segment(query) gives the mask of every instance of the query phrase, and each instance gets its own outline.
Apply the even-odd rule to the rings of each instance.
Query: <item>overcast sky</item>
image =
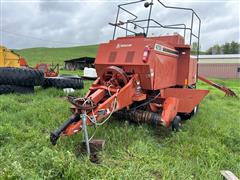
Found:
[[[62,0],[41,0],[1,0],[1,23],[0,30],[1,36],[0,43],[10,48],[47,47],[59,47],[83,45],[96,44],[102,42],[106,42],[112,38],[113,28],[107,24],[114,21],[116,16],[117,6],[120,2],[127,2],[125,1],[101,1],[91,0],[87,1],[71,0],[66,1]],[[222,44],[231,41],[239,41],[240,25],[240,13],[239,15],[240,4],[240,0],[211,0],[207,1],[203,0],[162,0],[167,5],[189,7],[195,10],[202,20],[201,37],[201,49],[205,50],[215,44]],[[185,22],[188,26],[190,22],[190,14],[172,10],[166,10],[160,7],[155,0],[153,12],[153,18],[164,24],[181,23]],[[140,5],[128,7],[129,9],[136,13],[141,17],[147,18],[147,9]],[[167,34],[166,31],[159,29],[160,30],[151,32],[151,35],[162,35]],[[127,16],[123,13],[120,17],[124,20]],[[173,31],[171,31],[167,33],[173,33]]]

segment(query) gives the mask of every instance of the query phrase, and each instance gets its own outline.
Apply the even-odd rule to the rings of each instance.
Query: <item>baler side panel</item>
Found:
[[[165,99],[169,97],[174,97],[179,99],[178,112],[189,113],[194,109],[194,107],[198,105],[202,100],[209,92],[208,90],[189,89],[187,88],[168,88],[161,91],[161,98],[163,98]]]
[[[98,76],[100,76],[106,67],[113,65],[113,66],[117,66],[121,68],[128,74],[138,74],[141,84],[142,89],[153,89],[153,83],[154,75],[153,77],[154,69],[154,58],[151,52],[149,55],[148,62],[146,63],[143,62],[143,54],[145,46],[154,44],[154,40],[151,40],[143,38],[138,38],[134,39],[130,38],[128,39],[118,39],[114,41],[110,41],[110,43],[100,45],[95,62],[95,65]]]
[[[176,57],[169,55],[156,53],[155,64],[154,84],[154,90],[170,87],[174,86],[176,85],[177,67],[177,57]]]
[[[197,59],[193,58],[190,58],[189,63],[189,74],[188,81],[188,85],[196,84],[197,74]]]
[[[100,64],[113,65],[123,65],[125,66],[130,65],[147,65],[142,61],[143,55],[143,53],[145,46],[153,44],[154,41],[152,40],[147,39],[143,38],[138,38],[134,39],[131,38],[127,39],[118,39],[114,41],[110,41],[109,43],[100,44],[99,48],[95,62],[96,65]]]
[[[177,67],[178,65],[177,74],[177,85],[182,86],[186,85],[186,79],[188,82],[189,78],[189,71],[190,55],[190,49],[179,49],[179,57]]]

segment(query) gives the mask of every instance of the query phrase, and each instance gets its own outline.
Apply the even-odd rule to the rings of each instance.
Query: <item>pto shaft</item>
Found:
[[[148,111],[136,110],[134,111],[127,112],[121,111],[122,112],[117,112],[114,114],[118,117],[116,118],[127,119],[131,121],[139,123],[146,123],[156,125],[161,125],[162,123],[161,118],[161,114]]]

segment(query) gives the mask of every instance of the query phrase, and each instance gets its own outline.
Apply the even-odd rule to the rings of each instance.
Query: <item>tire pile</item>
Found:
[[[54,87],[60,89],[69,88],[78,89],[82,89],[83,87],[83,83],[82,78],[78,77],[79,78],[65,77],[49,77],[44,79],[44,82],[42,86],[43,88]]]
[[[44,74],[42,71],[31,69],[23,69],[19,68],[3,67],[5,68],[0,68],[0,94],[15,93],[33,93],[34,91],[34,86],[41,86],[44,80]]]
[[[83,82],[81,78],[56,77],[48,78],[44,78],[44,74],[42,71],[34,69],[26,69],[7,67],[1,67],[0,70],[0,95],[2,94],[15,93],[33,93],[34,91],[34,86],[41,86],[44,88],[53,87],[61,89],[65,88],[82,89],[83,87]]]

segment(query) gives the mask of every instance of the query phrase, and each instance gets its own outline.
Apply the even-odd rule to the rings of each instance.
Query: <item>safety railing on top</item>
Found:
[[[201,20],[194,10],[190,8],[177,7],[173,6],[167,6],[164,4],[159,0],[157,0],[164,8],[169,9],[173,9],[185,11],[190,11],[191,13],[191,22],[190,27],[187,27],[185,23],[176,24],[164,25],[157,21],[152,18],[151,19],[152,12],[153,0],[149,2],[146,1],[148,0],[138,0],[140,1],[136,1],[122,4],[118,5],[117,18],[116,16],[115,24],[109,23],[109,24],[114,26],[113,39],[115,39],[116,33],[116,29],[118,28],[122,29],[126,31],[126,37],[128,34],[128,32],[135,34],[140,34],[135,31],[129,29],[129,24],[131,24],[142,29],[142,34],[146,36],[147,38],[149,31],[150,28],[159,28],[184,30],[184,38],[186,43],[186,31],[190,31],[189,44],[191,47],[193,38],[194,36],[197,40],[197,60],[199,56],[200,31],[201,25]],[[138,16],[125,8],[122,6],[126,6],[134,4],[141,3],[141,2],[145,2],[144,4],[145,8],[151,7],[149,8],[148,19],[144,19],[138,20]],[[130,19],[125,22],[120,21],[119,19],[119,15],[121,10],[124,11],[134,17],[132,18],[134,19]],[[194,25],[194,18],[197,18],[198,22],[198,30],[196,35],[193,31]],[[138,23],[144,23],[142,22],[146,22],[148,26],[142,26]],[[156,25],[150,25],[150,23],[154,23]],[[127,25],[124,28],[123,25]]]

